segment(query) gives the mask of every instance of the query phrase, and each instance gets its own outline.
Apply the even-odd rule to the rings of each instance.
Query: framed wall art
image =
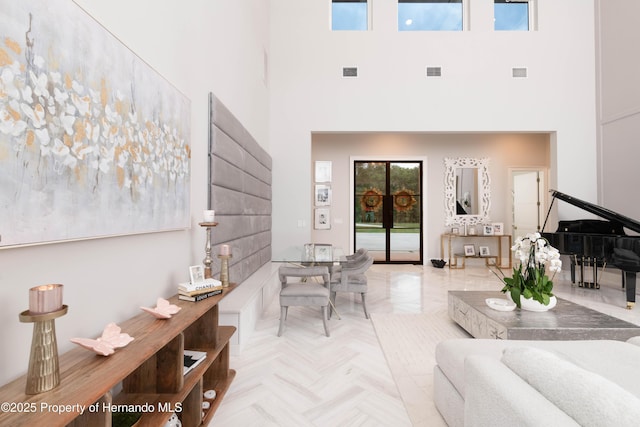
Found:
[[[320,183],[331,182],[332,178],[332,161],[315,161],[315,182]]]
[[[315,184],[315,206],[327,206],[331,205],[331,186],[324,184]]]
[[[319,230],[323,230],[330,229],[330,209],[326,208],[316,208],[314,215],[314,228]]]
[[[188,228],[190,221],[190,101],[179,91],[71,0],[5,0],[0,5],[0,94],[0,178],[0,247],[82,239]]]

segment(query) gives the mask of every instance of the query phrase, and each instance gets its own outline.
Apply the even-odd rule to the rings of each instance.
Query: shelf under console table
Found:
[[[111,410],[130,405],[138,405],[144,408],[139,426],[162,426],[175,411],[185,427],[205,426],[212,418],[235,376],[235,371],[229,368],[229,341],[236,328],[232,326],[218,326],[219,315],[218,302],[238,285],[231,284],[220,295],[197,302],[182,301],[175,296],[168,301],[183,308],[169,319],[159,320],[145,312],[118,324],[123,332],[132,336],[134,341],[107,357],[97,355],[85,349],[75,348],[60,356],[60,385],[50,391],[33,395],[25,394],[26,375],[0,387],[0,401],[15,405],[0,412],[0,425],[23,426],[111,426]],[[204,361],[187,374],[183,375],[183,349],[206,351],[207,355]],[[216,390],[216,397],[202,418],[203,391],[211,389]],[[112,397],[112,390],[121,383],[122,391]]]
[[[441,236],[441,258],[445,260],[445,255],[450,269],[465,268],[465,259],[469,258],[484,259],[487,266],[491,266],[490,261],[494,261],[496,266],[500,268],[512,269],[512,252],[511,254],[512,239],[512,235],[463,235],[451,233],[443,233]],[[456,239],[469,244],[473,243],[476,247],[478,243],[489,242],[493,242],[493,246],[497,248],[497,254],[483,256],[479,255],[467,256],[463,253],[454,252],[453,247]],[[507,264],[503,264],[504,259],[508,260]],[[506,249],[504,244],[506,241]]]

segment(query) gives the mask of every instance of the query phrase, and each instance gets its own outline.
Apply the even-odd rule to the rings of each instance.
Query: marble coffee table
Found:
[[[640,334],[640,326],[616,318],[563,299],[559,298],[556,307],[546,312],[533,312],[517,309],[513,311],[497,311],[486,305],[485,300],[489,298],[506,298],[505,294],[498,291],[448,291],[448,310],[449,316],[475,338],[534,340],[578,340],[609,339],[623,341]]]

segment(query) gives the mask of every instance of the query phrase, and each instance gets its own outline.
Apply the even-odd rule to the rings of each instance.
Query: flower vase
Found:
[[[531,298],[525,298],[522,296],[520,296],[520,305],[523,310],[531,311],[536,312],[544,312],[554,308],[557,304],[557,300],[555,296],[551,296],[549,304],[545,305]]]

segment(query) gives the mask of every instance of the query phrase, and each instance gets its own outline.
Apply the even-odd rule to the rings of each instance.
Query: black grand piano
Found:
[[[571,260],[571,279],[574,284],[576,280],[576,267],[579,268],[580,276],[578,284],[584,287],[599,288],[598,279],[598,268],[613,267],[622,270],[622,285],[626,288],[627,308],[632,308],[635,303],[636,279],[636,274],[640,269],[640,236],[627,236],[623,228],[626,228],[640,234],[640,222],[634,220],[605,208],[573,197],[555,190],[551,190],[553,198],[543,226],[544,231],[553,204],[557,198],[594,214],[607,220],[588,219],[559,221],[557,232],[545,232],[541,233],[553,247],[557,248],[561,254],[569,255]],[[584,280],[585,268],[591,268],[593,282],[588,282]]]

